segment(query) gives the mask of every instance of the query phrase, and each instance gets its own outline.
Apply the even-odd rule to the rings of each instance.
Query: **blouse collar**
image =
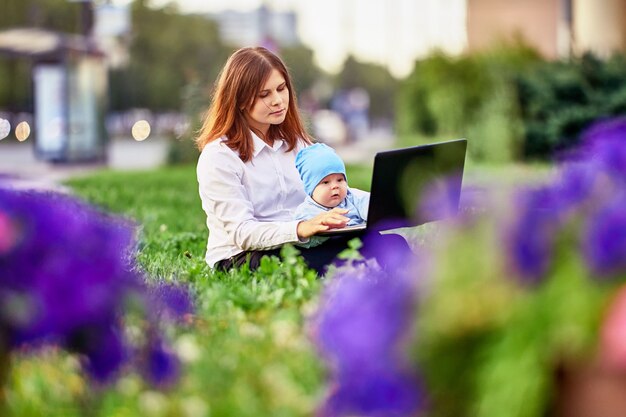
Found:
[[[253,156],[256,156],[266,147],[273,150],[275,152],[279,150],[283,146],[284,142],[282,139],[278,139],[274,140],[273,146],[270,146],[259,137],[254,131],[250,131],[251,133],[254,147]]]

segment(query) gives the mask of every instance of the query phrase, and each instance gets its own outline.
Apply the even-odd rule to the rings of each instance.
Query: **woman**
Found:
[[[295,164],[295,156],[299,150],[311,143],[299,115],[291,79],[283,62],[266,48],[244,48],[235,52],[229,59],[220,74],[211,105],[197,142],[201,152],[197,167],[197,174],[202,205],[207,215],[207,225],[210,232],[207,246],[206,261],[210,266],[225,269],[242,264],[249,258],[251,268],[257,268],[262,255],[278,254],[282,244],[304,242],[318,232],[345,225],[348,221],[341,209],[319,215],[306,221],[293,221],[293,211],[306,197]],[[303,255],[311,267],[319,271],[346,246],[344,242],[316,251],[303,251]]]
[[[201,153],[197,166],[197,175],[202,206],[207,215],[207,225],[210,232],[207,245],[206,260],[210,266],[226,270],[249,261],[252,269],[257,268],[263,255],[278,255],[283,244],[305,242],[318,232],[345,226],[349,220],[344,214],[348,211],[337,208],[304,221],[293,220],[293,211],[307,197],[294,162],[298,151],[311,144],[298,111],[294,89],[286,66],[275,54],[262,47],[238,49],[227,61],[219,76],[210,107],[197,141]],[[346,246],[347,238],[336,238],[317,247],[301,250],[302,255],[309,266],[320,273]]]

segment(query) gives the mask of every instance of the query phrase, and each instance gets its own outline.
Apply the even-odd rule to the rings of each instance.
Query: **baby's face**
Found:
[[[347,194],[347,188],[348,188],[346,180],[343,174],[337,173],[333,174],[330,174],[323,178],[315,188],[312,194],[313,200],[324,207],[331,208],[335,207],[341,203],[345,198]]]

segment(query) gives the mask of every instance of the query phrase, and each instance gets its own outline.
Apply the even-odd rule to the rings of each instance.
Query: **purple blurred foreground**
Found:
[[[319,310],[313,321],[313,338],[327,363],[330,373],[328,397],[320,409],[322,416],[414,416],[427,409],[428,387],[418,382],[419,369],[411,355],[419,347],[420,337],[414,333],[415,314],[419,314],[419,288],[429,287],[427,283],[437,265],[424,266],[427,254],[417,259],[394,259],[399,268],[394,276],[380,270],[356,267],[341,270],[330,279],[322,295]],[[545,185],[519,189],[514,192],[510,213],[497,212],[497,207],[472,214],[494,224],[499,236],[493,249],[504,258],[507,269],[502,278],[530,289],[548,279],[556,263],[568,261],[557,257],[557,245],[567,246],[568,254],[582,259],[588,276],[597,281],[625,279],[626,269],[626,117],[598,123],[585,132],[579,148],[562,161],[556,178]],[[604,337],[611,340],[611,351],[620,363],[626,363],[626,335],[614,325],[606,328]],[[428,210],[449,210],[444,190],[426,203]],[[458,234],[468,233],[472,220],[465,215],[461,220],[449,224]],[[626,309],[622,306],[618,321],[623,327]],[[380,251],[385,252],[389,249],[381,246]]]
[[[47,344],[57,345],[83,357],[86,371],[98,381],[108,382],[118,375],[125,363],[131,362],[141,366],[141,373],[156,385],[172,383],[178,370],[177,358],[170,352],[159,333],[158,318],[164,315],[172,317],[190,313],[192,309],[191,299],[184,288],[171,284],[148,288],[134,261],[135,241],[135,226],[127,220],[107,214],[71,196],[56,193],[10,189],[8,178],[0,178],[0,344],[0,351],[35,348]],[[143,316],[147,335],[140,346],[132,346],[124,336],[123,320],[131,305],[144,305],[138,310]]]
[[[507,229],[505,240],[509,249],[510,259],[515,270],[522,278],[534,283],[545,278],[553,262],[554,236],[582,222],[581,243],[582,255],[593,275],[601,279],[614,276],[626,268],[626,180],[626,117],[597,123],[583,134],[581,146],[562,163],[556,180],[540,188],[522,189],[517,195],[517,215]]]

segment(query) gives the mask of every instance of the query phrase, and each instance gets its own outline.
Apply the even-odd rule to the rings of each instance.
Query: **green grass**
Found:
[[[78,195],[108,211],[121,214],[136,221],[139,227],[140,262],[150,276],[169,279],[186,272],[193,261],[203,258],[207,235],[204,216],[199,200],[194,168],[190,166],[167,168],[146,172],[118,172],[106,171],[91,177],[72,180],[68,184]]]
[[[265,260],[260,269],[253,273],[246,269],[228,273],[210,271],[203,260],[207,235],[205,216],[200,207],[194,166],[181,166],[143,172],[102,172],[88,177],[71,180],[67,183],[77,195],[107,210],[132,219],[137,225],[138,261],[148,280],[172,280],[187,283],[196,300],[197,311],[191,322],[182,327],[167,328],[170,340],[185,360],[180,383],[170,391],[161,392],[145,385],[137,375],[126,375],[112,386],[94,390],[88,390],[75,358],[53,349],[35,357],[20,353],[14,358],[7,394],[10,415],[23,417],[36,416],[255,416],[310,416],[325,393],[325,369],[309,339],[308,317],[315,309],[323,282],[287,247],[283,264],[274,258]],[[469,164],[466,176],[477,182],[492,178],[514,182],[521,178],[540,177],[546,173],[545,167],[483,167]],[[348,175],[352,186],[368,189],[372,168],[364,166],[348,166]]]
[[[207,235],[205,217],[200,205],[194,168],[186,166],[145,172],[105,172],[67,182],[77,195],[107,210],[136,221],[139,246],[138,261],[148,280],[174,280],[187,283],[195,298],[197,311],[191,322],[181,327],[167,327],[169,338],[185,360],[181,380],[175,388],[161,393],[146,385],[135,375],[124,376],[115,385],[96,390],[87,390],[75,358],[54,349],[35,356],[20,353],[14,357],[7,394],[10,415],[15,416],[282,416],[311,416],[324,391],[324,370],[307,335],[307,316],[314,310],[321,284],[315,273],[305,267],[301,259],[287,249],[283,264],[275,258],[265,260],[260,269],[253,273],[246,269],[228,273],[212,272],[203,260]]]

